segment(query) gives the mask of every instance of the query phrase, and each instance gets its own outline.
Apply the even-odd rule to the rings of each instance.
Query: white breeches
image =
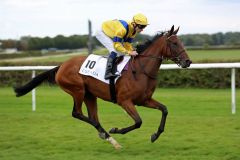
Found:
[[[115,50],[115,48],[114,48],[112,39],[105,34],[102,30],[96,32],[96,37],[99,42],[105,47],[108,49],[109,53],[113,52],[112,51],[117,53],[119,57],[121,55],[126,55],[122,53]]]

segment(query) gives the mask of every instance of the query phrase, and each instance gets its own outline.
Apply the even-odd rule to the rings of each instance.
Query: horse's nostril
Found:
[[[192,61],[188,59],[186,60],[185,61],[182,66],[184,67],[182,68],[186,68],[189,67],[192,62]]]
[[[191,66],[189,65],[193,62],[190,60],[186,60],[186,61],[187,66]]]
[[[191,65],[192,61],[190,60],[186,60],[186,63],[190,63]]]

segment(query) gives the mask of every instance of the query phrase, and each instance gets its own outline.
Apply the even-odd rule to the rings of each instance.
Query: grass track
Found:
[[[21,98],[15,98],[11,88],[0,88],[0,160],[10,160],[14,159],[23,160],[29,159],[34,160],[47,160],[58,159],[62,160],[69,159],[73,160],[78,159],[91,160],[95,159],[114,160],[136,159],[141,160],[147,159],[176,160],[240,160],[240,121],[239,110],[240,98],[240,89],[237,90],[237,102],[238,108],[236,115],[231,115],[230,108],[231,97],[230,89],[220,89],[216,90],[200,89],[158,89],[153,96],[168,107],[169,111],[165,132],[153,145],[150,141],[150,135],[157,129],[161,115],[159,111],[138,107],[138,110],[143,120],[143,124],[141,128],[125,135],[112,135],[124,148],[119,151],[114,150],[111,145],[97,137],[97,133],[94,128],[87,124],[79,121],[71,117],[72,103],[72,98],[58,88],[54,87],[39,87],[37,90],[37,112],[31,112],[31,93]],[[99,100],[99,114],[103,127],[108,130],[112,127],[123,127],[132,124],[132,120],[123,112],[121,108],[110,103]]]
[[[189,50],[188,53],[190,57],[193,61],[194,62],[216,62],[239,62],[240,60],[240,50]]]
[[[238,49],[234,50],[190,50],[186,52],[190,55],[189,56],[194,63],[202,63],[209,62],[213,63],[220,62],[239,62],[240,60],[240,50]],[[11,63],[18,62],[41,62],[39,63],[48,62],[63,62],[75,56],[81,55],[86,55],[87,53],[88,52],[84,51],[80,53],[76,53],[61,55],[49,56],[21,58],[10,59],[6,60],[7,59],[0,60],[0,62],[13,62]],[[104,49],[99,49],[94,51],[95,54],[106,54],[108,50]]]

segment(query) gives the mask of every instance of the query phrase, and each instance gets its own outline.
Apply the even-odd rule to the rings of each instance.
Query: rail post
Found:
[[[232,68],[231,71],[231,95],[232,99],[231,97],[232,103],[231,102],[232,105],[232,114],[235,114],[236,112],[236,92],[235,77],[235,68]]]
[[[32,111],[36,111],[36,92],[35,87],[32,91]],[[32,77],[33,79],[36,75],[36,71],[34,70],[32,70]]]

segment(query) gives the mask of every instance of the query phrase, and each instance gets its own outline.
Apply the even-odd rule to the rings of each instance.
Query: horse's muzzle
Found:
[[[187,59],[188,60],[181,61],[180,64],[182,68],[186,68],[190,66],[192,62],[191,60]]]

